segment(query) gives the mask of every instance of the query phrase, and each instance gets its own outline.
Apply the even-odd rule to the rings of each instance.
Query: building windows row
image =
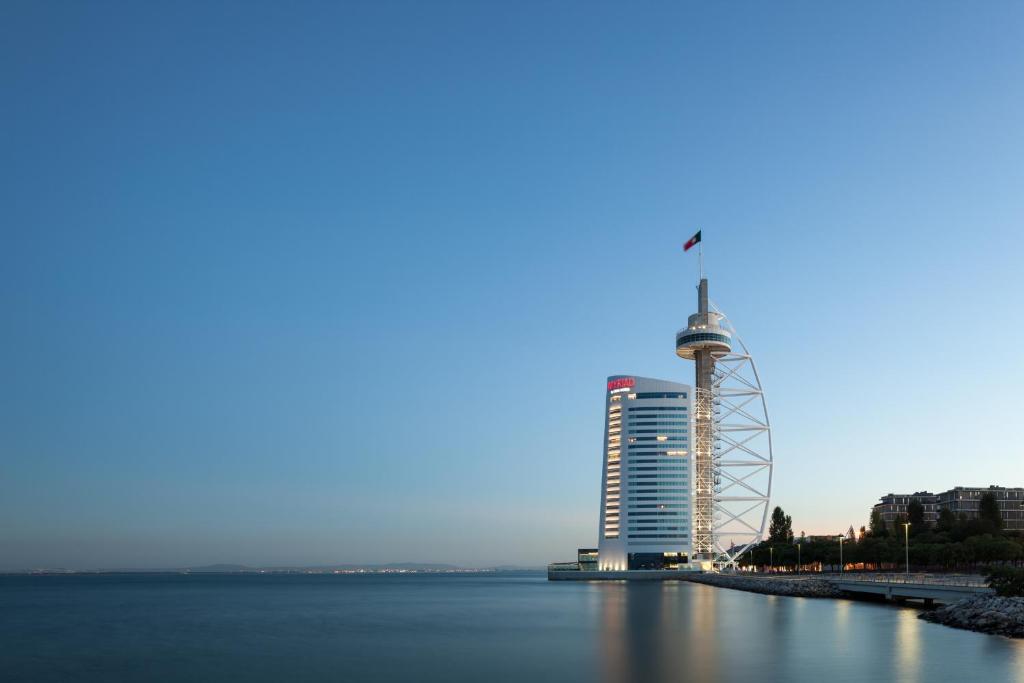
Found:
[[[685,466],[630,466],[626,469],[631,472],[634,471],[687,471],[689,468]]]
[[[682,481],[687,479],[687,474],[630,474],[628,477],[628,481],[632,481],[644,479],[655,479],[677,481]]]
[[[679,429],[653,428],[650,429],[630,429],[627,433],[632,435],[639,434],[654,434],[658,435],[669,434],[687,434],[689,429]]]
[[[628,509],[681,509],[687,506],[684,505],[675,504],[632,504],[628,505]]]
[[[642,400],[647,399],[683,399],[687,398],[687,394],[684,392],[640,392],[633,394],[629,394],[629,398]]]
[[[632,465],[639,464],[662,464],[679,462],[679,458],[670,458],[666,456],[658,458],[639,458],[635,456],[649,455],[645,453],[643,454],[634,454],[634,457],[631,457],[628,462]],[[684,469],[688,469],[688,465],[683,465]]]
[[[652,437],[630,437],[629,442],[631,444],[638,442],[649,442],[647,441],[663,442],[667,441],[676,443],[680,442],[684,442],[688,440],[686,436],[682,437],[670,437],[666,438]]]
[[[704,341],[714,341],[726,344],[730,344],[731,340],[728,336],[720,334],[710,333],[687,333],[677,338],[677,346],[682,346],[689,343]]]
[[[661,539],[688,539],[688,533],[683,533],[681,534],[628,534],[628,538],[633,539],[633,538],[642,539],[652,539],[656,538]],[[617,534],[614,538],[618,538]]]
[[[631,518],[634,517],[671,517],[679,519],[684,519],[688,516],[686,512],[672,511],[635,511],[630,513]]]
[[[685,406],[637,406],[628,408],[628,412],[631,417],[641,417],[640,413],[653,412],[683,412],[689,409]],[[656,414],[649,417],[659,417]]]
[[[635,458],[640,457],[660,456],[663,457],[685,457],[688,451],[682,449],[664,450],[649,450],[652,449],[658,449],[664,447],[651,444],[653,445],[635,446],[629,449],[629,453],[631,457],[631,461],[636,462]]]

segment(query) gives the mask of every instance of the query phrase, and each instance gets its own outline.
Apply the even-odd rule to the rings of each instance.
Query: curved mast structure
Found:
[[[676,355],[695,361],[695,393],[693,405],[693,462],[694,476],[691,512],[692,523],[693,561],[705,567],[720,569],[735,566],[740,555],[763,537],[770,498],[772,471],[772,454],[770,428],[764,396],[752,357],[727,317],[709,302],[707,279],[702,277],[698,289],[698,313],[689,316],[687,327],[676,334]],[[742,351],[733,350],[734,340]]]
[[[715,370],[712,381],[714,442],[712,465],[714,479],[712,535],[716,569],[735,568],[738,558],[753,545],[762,540],[768,519],[773,469],[771,429],[765,400],[754,359],[728,319],[719,311],[725,326],[741,349],[715,355]]]

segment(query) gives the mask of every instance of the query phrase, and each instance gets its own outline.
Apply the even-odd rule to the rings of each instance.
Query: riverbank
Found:
[[[962,600],[952,604],[919,614],[920,619],[956,628],[1016,638],[1024,638],[1024,597],[979,596]]]
[[[842,597],[842,592],[826,580],[813,577],[772,577],[707,573],[705,574],[692,574],[687,580],[714,586],[764,594],[796,597],[833,598]]]
[[[1000,597],[992,595],[980,595],[934,609],[921,612],[917,618],[934,623],[966,630],[1015,638],[1024,638],[1024,597]],[[775,577],[721,574],[695,574],[686,578],[690,581],[719,587],[764,594],[795,597],[826,598],[851,597],[827,580],[814,577]]]

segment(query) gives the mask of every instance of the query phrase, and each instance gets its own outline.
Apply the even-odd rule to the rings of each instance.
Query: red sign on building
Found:
[[[631,378],[622,378],[608,381],[607,386],[608,391],[619,389],[634,387],[635,385],[635,379],[630,377]]]

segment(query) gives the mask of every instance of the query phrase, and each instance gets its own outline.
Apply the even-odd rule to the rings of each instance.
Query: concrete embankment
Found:
[[[919,614],[919,618],[952,627],[992,634],[1002,635],[1017,638],[1024,638],[1024,597],[979,596],[965,599],[937,609]]]
[[[827,581],[821,579],[797,577],[787,578],[706,573],[708,574],[694,574],[688,577],[689,581],[727,588],[765,594],[784,596],[834,598],[842,596],[842,592]]]

